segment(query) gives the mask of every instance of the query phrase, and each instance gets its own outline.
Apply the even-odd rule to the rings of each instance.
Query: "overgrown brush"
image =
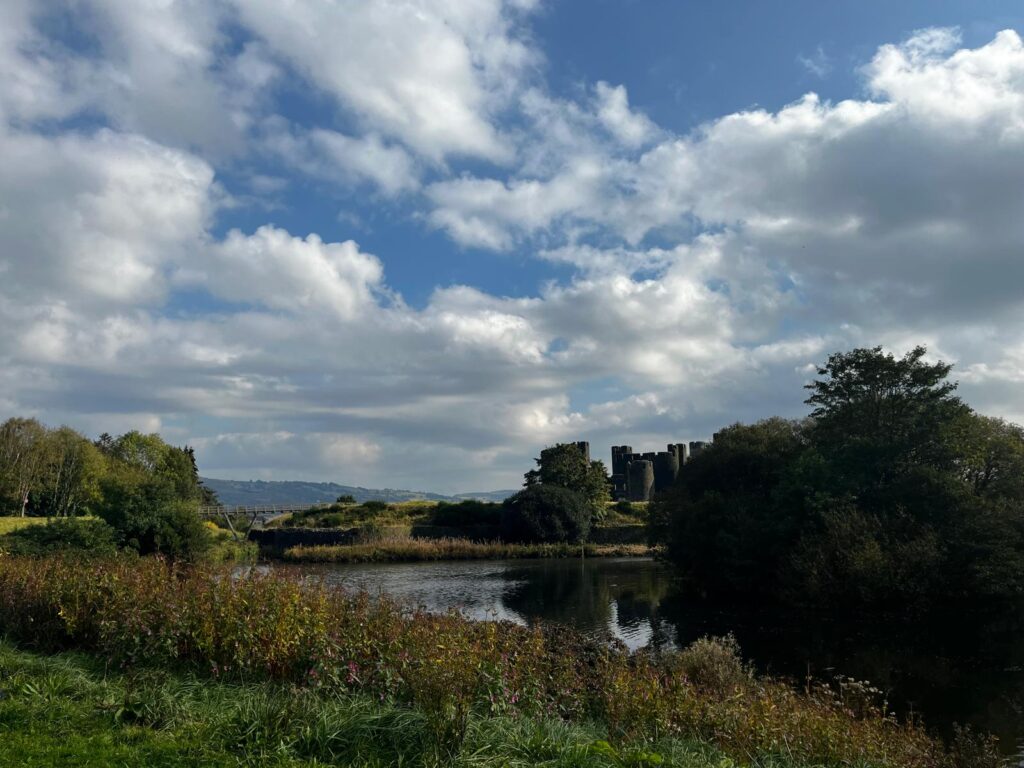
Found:
[[[461,538],[426,539],[406,537],[387,537],[376,540],[368,537],[349,545],[300,545],[286,549],[284,559],[296,562],[360,563],[364,562],[539,558],[640,556],[650,554],[651,550],[643,545],[610,545],[557,543],[539,544],[514,544],[497,541],[479,542]]]
[[[80,562],[58,558],[32,560],[0,557],[0,632],[45,650],[76,648],[92,652],[126,669],[191,667],[228,681],[280,681],[323,696],[355,691],[396,707],[411,706],[425,721],[440,749],[458,750],[474,717],[493,716],[602,723],[615,747],[672,738],[703,742],[742,763],[770,761],[773,755],[800,762],[826,765],[927,766],[950,764],[951,757],[916,724],[900,723],[877,704],[850,706],[838,692],[824,685],[801,692],[782,682],[755,678],[743,669],[733,643],[708,640],[678,654],[636,653],[593,642],[566,628],[525,628],[510,624],[470,622],[455,614],[439,615],[407,610],[388,600],[348,594],[287,575],[174,565],[155,559]],[[256,733],[239,737],[263,739]]]

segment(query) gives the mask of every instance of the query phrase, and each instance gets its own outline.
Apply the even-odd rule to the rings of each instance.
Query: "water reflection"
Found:
[[[676,647],[706,634],[734,633],[748,658],[762,670],[802,680],[807,674],[826,680],[838,674],[868,680],[886,692],[892,705],[901,713],[921,713],[929,725],[948,733],[953,722],[968,723],[997,734],[1009,751],[1024,737],[1024,644],[1013,627],[983,627],[958,623],[899,631],[804,617],[794,621],[756,612],[730,613],[684,600],[672,590],[671,574],[663,565],[648,559],[626,558],[376,564],[302,567],[333,584],[388,595],[438,613],[455,608],[474,620],[508,620],[525,626],[540,621],[568,624],[592,636],[618,639],[631,649]]]
[[[311,569],[328,583],[377,594],[383,592],[404,602],[440,613],[454,608],[470,618],[481,620],[508,620],[525,626],[540,621],[568,624],[590,635],[617,638],[633,650],[649,645],[664,647],[675,644],[674,629],[657,611],[671,584],[663,567],[653,560],[636,558],[517,560],[320,566]]]

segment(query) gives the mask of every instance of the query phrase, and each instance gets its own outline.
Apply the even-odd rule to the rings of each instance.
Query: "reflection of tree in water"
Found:
[[[504,594],[502,601],[506,607],[522,615],[545,621],[572,625],[589,634],[608,634],[609,623],[615,614],[619,630],[629,630],[645,622],[649,623],[653,634],[651,644],[661,647],[671,645],[671,628],[659,613],[659,604],[669,590],[667,574],[659,565],[645,560],[599,560],[582,559],[551,560],[508,568],[505,576],[515,584]]]
[[[927,626],[869,625],[861,620],[810,616],[786,617],[750,610],[740,612],[693,601],[671,594],[662,599],[660,611],[675,627],[681,645],[703,635],[735,634],[745,656],[763,671],[802,680],[809,672],[816,679],[829,681],[838,674],[868,681],[885,692],[891,707],[901,714],[919,713],[928,726],[948,736],[954,723],[967,724],[999,735],[1005,750],[1024,741],[1024,645],[1020,641],[1020,628],[996,624],[972,624],[951,619]]]

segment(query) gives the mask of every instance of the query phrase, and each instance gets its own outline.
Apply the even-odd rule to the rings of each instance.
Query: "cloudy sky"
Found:
[[[1018,2],[676,2],[648,0],[0,0],[0,416],[31,415],[95,434],[138,428],[195,446],[203,474],[231,478],[305,479],[450,492],[515,487],[541,446],[586,438],[600,457],[616,442],[652,451],[668,441],[703,439],[726,422],[806,413],[801,386],[831,351],[879,343],[898,353],[920,342],[954,364],[964,397],[980,411],[1024,422],[1024,12]]]

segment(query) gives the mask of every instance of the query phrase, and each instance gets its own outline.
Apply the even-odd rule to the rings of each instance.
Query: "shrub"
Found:
[[[343,505],[348,504],[356,504],[356,499],[350,494],[346,494],[336,497],[335,504]]]
[[[580,543],[586,540],[589,533],[591,518],[591,510],[585,499],[578,494],[565,488],[548,485],[534,485],[523,490],[504,501],[501,521],[503,538],[507,541],[520,542],[565,542]]]
[[[172,558],[197,559],[210,547],[211,537],[199,517],[193,504],[176,497],[173,489],[163,481],[147,481],[135,483],[112,483],[105,487],[103,500],[97,509],[99,516],[116,530],[119,545],[136,550],[139,554],[161,554]]]
[[[439,502],[434,511],[432,521],[434,525],[450,527],[465,527],[477,525],[499,525],[501,521],[501,505],[477,500],[465,500],[457,503]]]
[[[627,500],[620,500],[615,505],[615,510],[620,514],[627,516],[633,516],[635,512],[633,504]]]
[[[363,510],[371,512],[380,512],[387,511],[389,507],[388,503],[382,500],[370,500],[362,503]]]
[[[104,521],[92,518],[87,519],[73,518],[56,518],[43,525],[29,526],[15,531],[0,540],[0,548],[12,554],[39,556],[56,552],[71,551],[96,555],[113,555],[116,551],[116,532]]]
[[[336,528],[345,526],[346,520],[345,515],[341,513],[335,513],[331,513],[325,514],[316,519],[317,527],[328,528]]]
[[[356,539],[358,543],[370,543],[380,541],[386,537],[386,531],[384,526],[377,522],[373,521],[368,521],[361,524],[358,528],[356,535]]]
[[[721,695],[727,695],[750,684],[752,680],[752,672],[743,664],[738,643],[732,634],[721,637],[704,637],[697,640],[677,655],[677,669],[691,682],[699,688]]]

